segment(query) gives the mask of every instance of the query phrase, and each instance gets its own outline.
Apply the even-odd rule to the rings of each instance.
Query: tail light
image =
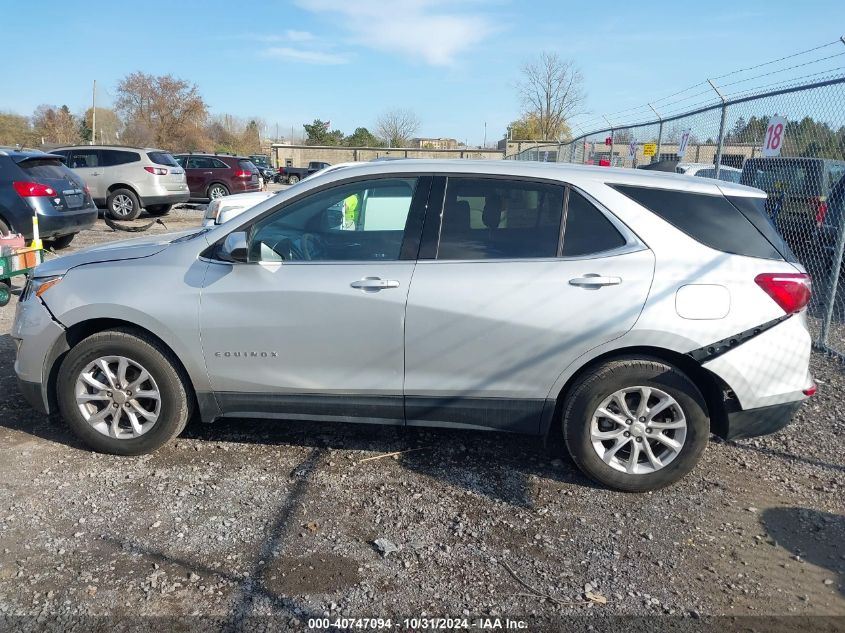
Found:
[[[811,296],[811,279],[809,275],[804,273],[764,273],[756,276],[755,281],[787,314],[798,312],[808,304]]]
[[[49,186],[34,182],[16,181],[12,183],[15,190],[21,197],[53,197],[57,195],[56,190]]]
[[[154,175],[167,175],[169,171],[165,168],[146,166],[143,168],[148,172]]]
[[[237,170],[234,175],[237,178],[251,178],[253,174],[253,172],[246,170]]]
[[[821,227],[826,215],[828,208],[827,202],[823,198],[819,197],[816,200],[817,208],[817,212],[815,217],[816,225],[819,227]]]

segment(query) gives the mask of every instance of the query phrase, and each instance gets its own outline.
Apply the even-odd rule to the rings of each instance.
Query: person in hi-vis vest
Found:
[[[359,210],[359,201],[358,194],[354,193],[343,200],[343,218],[341,226],[342,230],[357,230],[357,225]]]

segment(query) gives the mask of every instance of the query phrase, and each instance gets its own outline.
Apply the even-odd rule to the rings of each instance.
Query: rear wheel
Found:
[[[137,218],[141,210],[139,201],[134,192],[128,189],[122,188],[110,192],[107,199],[107,210],[112,219],[129,221]]]
[[[585,474],[603,484],[622,491],[641,492],[657,489],[676,482],[691,471],[700,458],[709,438],[709,420],[701,393],[685,374],[675,367],[657,359],[630,358],[612,361],[599,366],[574,384],[564,407],[563,430],[567,448],[574,461]]]
[[[229,195],[229,191],[223,184],[215,183],[209,187],[207,197],[211,200],[215,200],[225,196]]]
[[[189,418],[191,411],[187,382],[173,354],[149,335],[127,328],[121,328],[93,334],[76,345],[68,353],[59,370],[56,388],[59,407],[62,416],[69,426],[84,442],[96,451],[124,455],[138,455],[154,451],[181,433]]]
[[[73,234],[65,235],[58,237],[52,238],[46,241],[48,246],[55,250],[60,250],[69,247],[71,243],[76,235],[74,232]]]
[[[300,179],[298,175],[290,175],[287,180],[288,184],[291,185],[298,183]]]
[[[146,207],[147,213],[153,216],[162,216],[168,214],[171,209],[173,205],[167,204],[163,204],[159,205],[150,205]]]

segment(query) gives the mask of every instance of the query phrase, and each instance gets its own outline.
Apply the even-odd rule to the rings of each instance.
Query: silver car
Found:
[[[167,214],[173,205],[188,201],[190,195],[184,169],[179,165],[171,154],[160,149],[113,146],[92,146],[86,145],[54,149],[50,153],[61,154],[66,158],[66,165],[82,177],[88,187],[95,202],[100,208],[105,207],[111,217],[118,220],[134,220],[144,208],[151,215],[158,216]]]
[[[179,434],[194,413],[206,423],[222,417],[257,417],[562,434],[570,456],[585,473],[608,486],[630,491],[650,490],[677,481],[695,466],[712,432],[730,439],[773,432],[785,425],[816,387],[809,373],[810,341],[804,314],[810,295],[809,279],[762,212],[766,196],[758,190],[720,181],[657,172],[504,161],[399,161],[360,164],[317,175],[213,228],[100,246],[41,264],[27,284],[19,302],[12,334],[19,346],[15,367],[24,397],[41,412],[60,412],[71,428],[93,449],[131,456],[155,450]]]

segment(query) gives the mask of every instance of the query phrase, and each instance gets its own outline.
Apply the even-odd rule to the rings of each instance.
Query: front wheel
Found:
[[[674,483],[691,471],[700,458],[709,438],[709,420],[701,393],[685,374],[675,367],[657,359],[630,358],[611,361],[597,367],[574,384],[564,407],[563,432],[568,451],[579,468],[591,478],[612,488],[632,492],[643,492],[657,489]]]
[[[173,354],[152,337],[129,328],[118,328],[93,334],[73,347],[62,362],[56,384],[58,405],[62,416],[72,430],[89,446],[97,451],[121,455],[138,455],[154,451],[181,433],[190,417],[191,409],[186,378]]]

